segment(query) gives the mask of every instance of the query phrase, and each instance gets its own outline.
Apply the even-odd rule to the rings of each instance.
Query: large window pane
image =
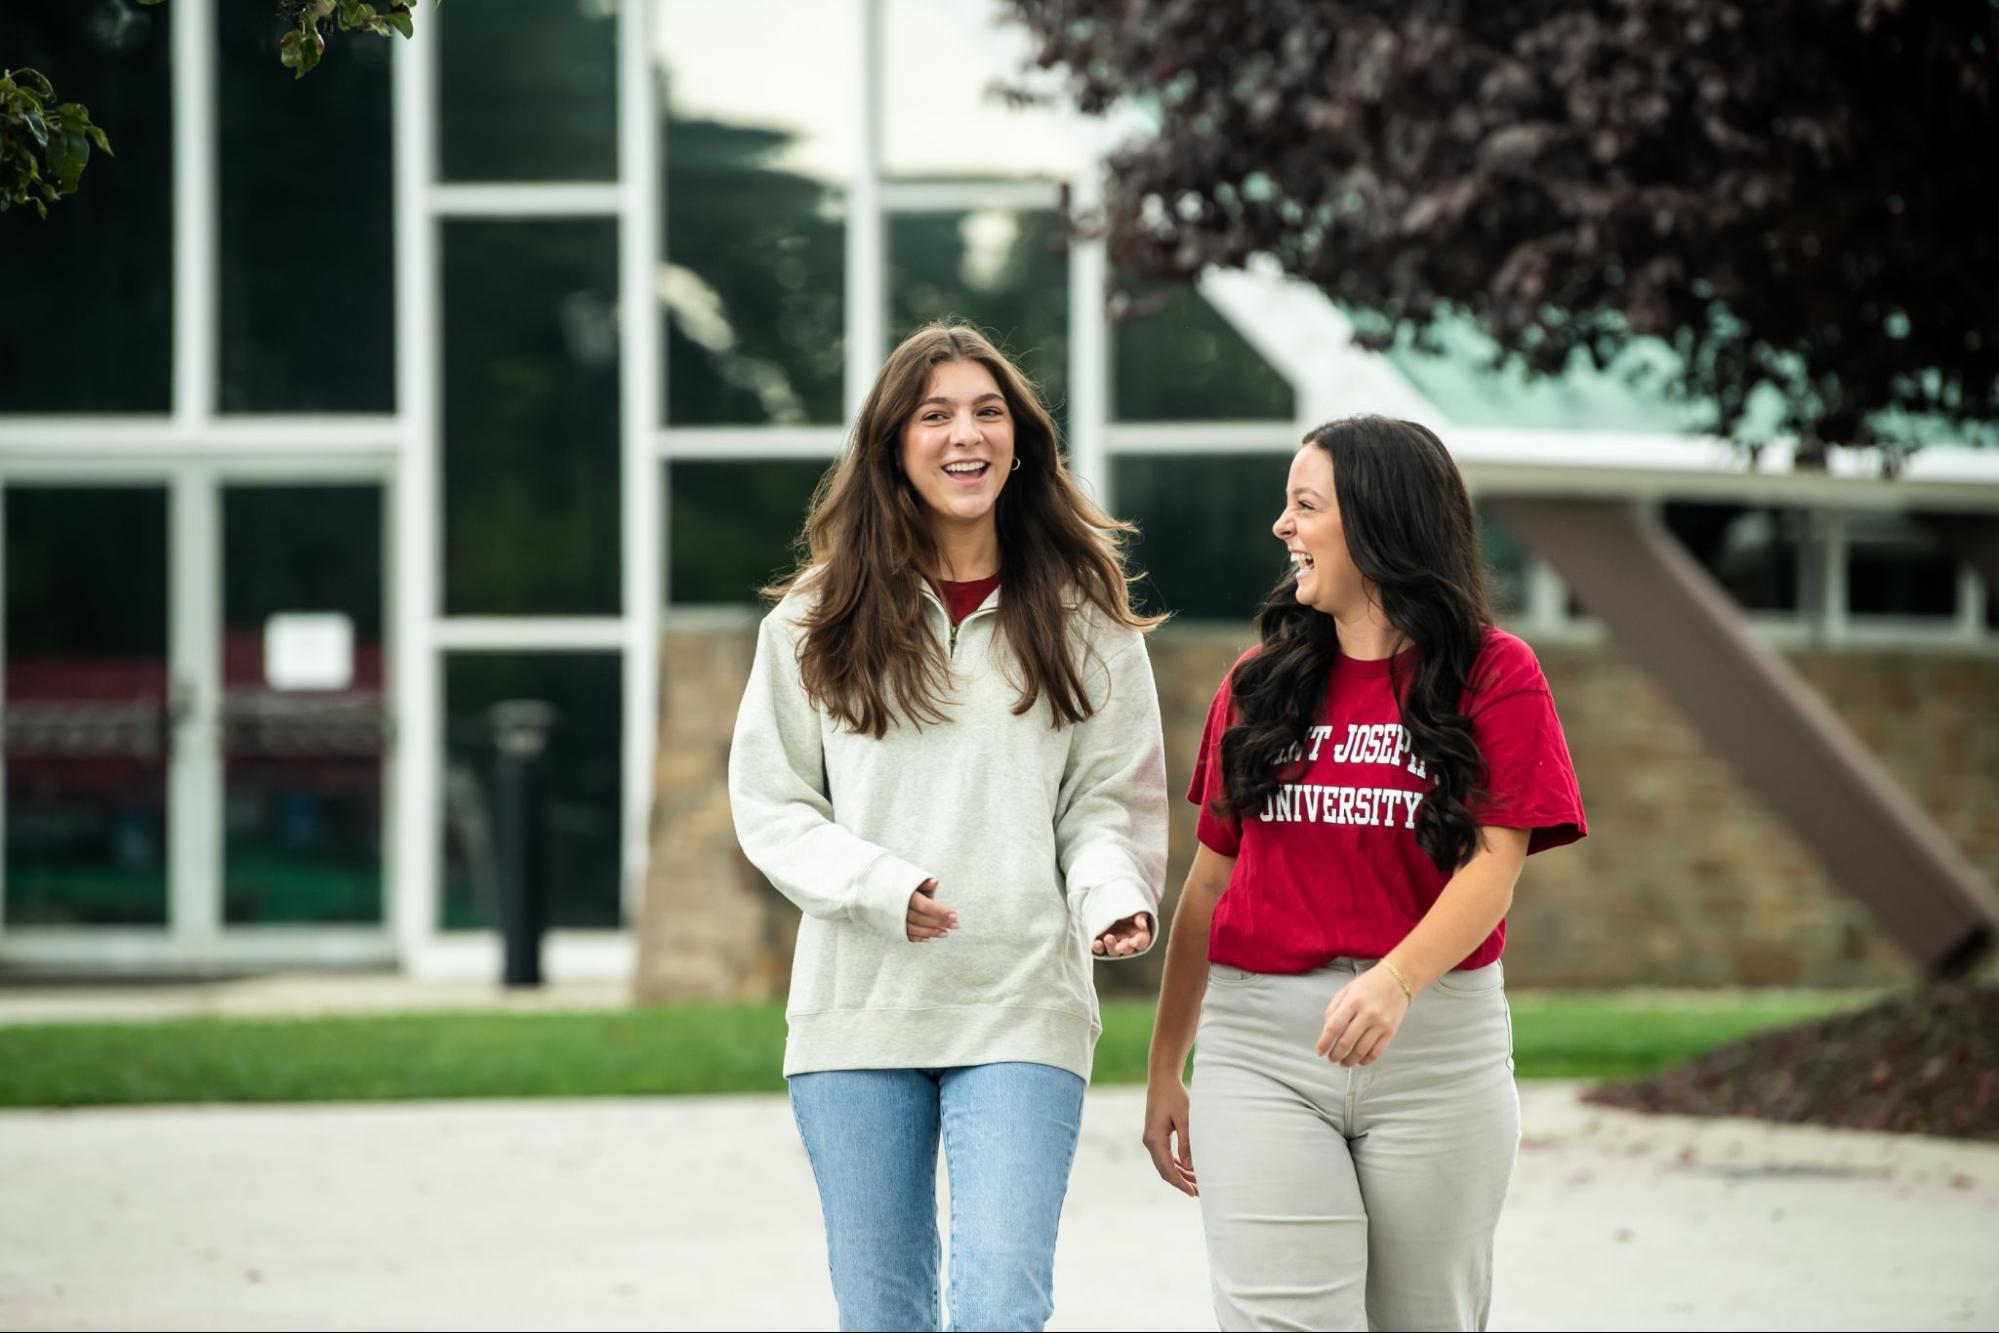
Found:
[[[621,670],[618,655],[606,653],[460,653],[447,655],[445,669],[448,751],[445,791],[445,877],[441,924],[446,930],[496,926],[496,844],[494,825],[494,748],[488,723],[492,704],[529,698],[554,705],[557,715],[544,758],[546,923],[553,928],[615,928],[621,924],[620,866],[621,766]]]
[[[744,463],[692,461],[669,466],[669,601],[677,605],[755,603],[760,589],[795,568],[794,541],[801,536],[811,497],[828,464],[817,461],[776,460]]]
[[[1063,104],[1014,107],[994,92],[997,84],[1026,84],[1037,93],[1055,88],[1056,80],[1027,70],[1035,44],[1019,22],[1001,21],[1004,10],[998,0],[887,0],[884,9],[884,170],[899,177],[1022,176],[1069,180],[1085,167],[1089,133]]]
[[[1194,287],[1180,284],[1160,285],[1126,279],[1115,325],[1113,415],[1121,421],[1198,420],[1292,420],[1295,415],[1295,396],[1290,385]]]
[[[168,495],[162,487],[14,488],[5,496],[5,737],[6,925],[163,925],[167,919],[167,775],[171,719],[168,701],[166,568]]]
[[[1189,618],[1246,622],[1288,567],[1283,545],[1270,530],[1282,507],[1288,453],[1263,455],[1119,457],[1112,462],[1116,501],[1120,514],[1139,523],[1141,535],[1131,548],[1131,567],[1146,574],[1137,589],[1141,603],[1150,611],[1170,611]]]
[[[1743,609],[1759,611],[1799,611],[1801,562],[1809,540],[1809,517],[1805,511],[1723,503],[1669,502],[1664,507],[1664,524]]]
[[[1856,511],[1847,516],[1849,610],[1854,614],[1899,617],[1950,618],[1957,614],[1958,560],[1928,531],[1902,513]]]
[[[382,790],[385,720],[384,708],[382,491],[377,485],[346,486],[233,486],[223,490],[223,608],[224,918],[227,923],[364,923],[382,920]]]
[[[444,228],[444,358],[445,606],[451,614],[615,614],[620,606],[620,540],[615,222],[593,219],[545,221],[452,221]]]
[[[393,411],[393,289],[389,65],[391,44],[367,33],[346,35],[310,77],[299,81],[275,59],[286,26],[267,5],[226,3],[219,6],[220,404],[224,412]]]
[[[897,215],[889,220],[890,342],[898,341],[923,323],[946,317],[960,318],[984,329],[1037,385],[1044,403],[1059,423],[1065,418],[1067,384],[1068,272],[1063,220],[1051,213],[983,209],[974,211]]]
[[[860,70],[837,56],[848,38],[847,11],[812,0],[656,0],[662,44],[665,264],[659,277],[667,363],[666,418],[677,425],[837,423],[843,415],[844,190],[853,153],[849,117],[836,112],[854,99]]]
[[[439,171],[449,181],[545,181],[616,179],[616,0],[477,0],[470,4],[426,5],[418,21],[433,28],[415,39],[438,41]]]
[[[45,222],[28,206],[0,213],[0,291],[6,292],[7,316],[0,320],[0,412],[161,413],[171,409],[172,136],[167,9],[138,7],[123,0],[8,0],[0,6],[0,66],[37,69],[52,81],[61,99],[83,101],[106,133],[117,156],[94,152],[77,192],[50,206]]]

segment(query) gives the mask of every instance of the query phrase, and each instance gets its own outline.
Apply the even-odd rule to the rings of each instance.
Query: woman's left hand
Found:
[[[1315,1048],[1318,1055],[1346,1067],[1370,1065],[1383,1053],[1395,1035],[1411,1001],[1387,967],[1378,964],[1360,973],[1337,992],[1325,1011],[1325,1024]]]
[[[1151,938],[1151,914],[1142,912],[1120,920],[1092,941],[1092,951],[1094,955],[1110,957],[1128,956],[1142,951],[1149,945]]]

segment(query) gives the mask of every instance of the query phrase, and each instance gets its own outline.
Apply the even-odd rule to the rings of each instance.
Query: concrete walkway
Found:
[[[0,1112],[0,1327],[48,1329],[784,1329],[834,1326],[812,1182],[782,1098],[452,1102]],[[1858,1133],[1647,1117],[1582,1106],[1570,1085],[1524,1086],[1526,1139],[1498,1244],[1496,1329],[1996,1329],[1999,1321],[1999,1148]],[[1157,1182],[1137,1143],[1141,1091],[1093,1089],[1061,1236],[1055,1329],[1212,1329],[1197,1207]]]

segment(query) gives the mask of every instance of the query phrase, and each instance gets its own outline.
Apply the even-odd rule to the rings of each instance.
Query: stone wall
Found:
[[[755,624],[746,618],[742,626],[666,632],[662,644],[661,731],[654,771],[650,869],[639,920],[637,994],[640,999],[745,1000],[781,996],[787,984],[797,913],[748,862],[736,844],[726,789],[727,757],[735,716],[755,647]]]
[[[1529,860],[1509,926],[1509,982],[1527,986],[1878,985],[1907,980],[1914,972],[1863,906],[1836,888],[1811,856],[1645,678],[1610,645],[1538,644],[1578,770],[1591,831],[1585,842]],[[754,620],[747,618],[668,630],[663,643],[664,702],[648,896],[641,924],[639,993],[643,999],[744,998],[782,994],[797,914],[742,858],[730,829],[724,781],[728,741],[754,641]],[[1792,663],[1989,880],[1999,881],[1999,658],[1937,653],[1815,650],[1789,653]],[[1192,853],[1193,808],[1180,801],[1212,690],[1249,637],[1246,629],[1177,623],[1160,630],[1150,643],[1166,729],[1174,814],[1168,909]],[[1143,991],[1155,986],[1161,955],[1098,970],[1106,991]]]

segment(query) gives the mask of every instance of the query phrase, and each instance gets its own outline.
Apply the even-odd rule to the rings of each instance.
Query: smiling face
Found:
[[[901,430],[901,466],[935,523],[969,526],[992,523],[995,504],[1007,480],[1014,457],[1014,416],[993,375],[976,361],[948,361],[933,367],[920,400]]]
[[[1351,559],[1342,525],[1334,483],[1334,468],[1329,451],[1310,443],[1296,453],[1287,478],[1286,505],[1271,529],[1291,555],[1297,582],[1297,601],[1327,614],[1351,613],[1366,604],[1366,582]]]

